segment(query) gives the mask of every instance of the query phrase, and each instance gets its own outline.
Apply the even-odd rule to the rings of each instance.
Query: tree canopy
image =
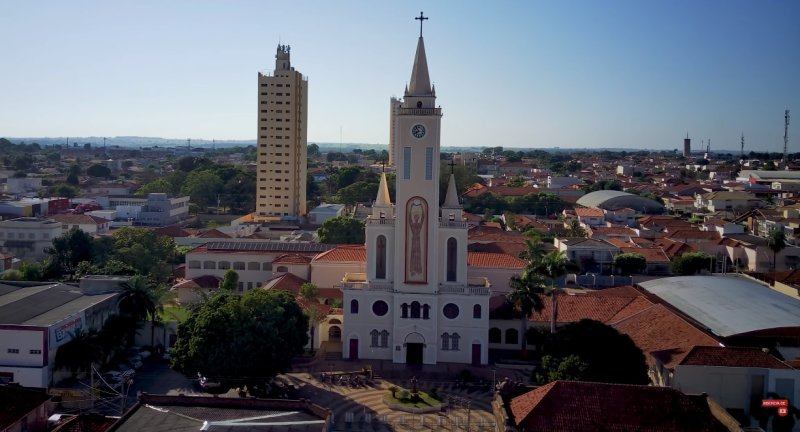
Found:
[[[645,257],[637,253],[622,253],[614,256],[613,263],[614,267],[619,270],[622,275],[626,276],[643,271],[646,268],[647,264]]]
[[[703,252],[688,252],[676,257],[672,259],[672,273],[678,275],[694,275],[704,270],[711,269],[713,258],[709,255]]]
[[[363,244],[365,240],[364,223],[350,217],[344,216],[341,216],[329,219],[322,224],[318,230],[319,239],[321,243],[342,244]]]
[[[293,357],[301,353],[308,340],[308,320],[292,296],[287,292],[279,290],[251,290],[240,296],[226,291],[220,291],[196,309],[178,329],[178,338],[172,354],[172,367],[188,375],[193,375],[199,372],[207,376],[217,378],[232,384],[256,385],[287,370]]]
[[[644,354],[627,335],[621,334],[617,330],[598,321],[585,319],[569,324],[562,328],[545,343],[544,353],[552,358],[547,362],[543,362],[535,378],[542,384],[549,382],[551,377],[565,376],[586,381],[627,384],[637,384],[644,385],[649,382]]]
[[[236,290],[238,285],[239,277],[238,273],[232,269],[228,269],[225,273],[222,280],[220,281],[219,288],[222,290],[226,290],[232,292]]]

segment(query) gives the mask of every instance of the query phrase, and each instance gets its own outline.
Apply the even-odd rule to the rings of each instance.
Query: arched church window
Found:
[[[375,329],[374,329],[370,332],[371,340],[371,347],[377,347],[378,345],[379,332]]]
[[[446,281],[451,282],[456,281],[457,275],[457,240],[452,237],[447,240],[447,250]]]
[[[377,238],[377,250],[376,273],[376,279],[386,279],[386,237],[380,234]]]
[[[358,314],[359,306],[359,304],[358,300],[353,299],[350,303],[350,313],[353,314]]]
[[[498,344],[502,342],[502,331],[498,328],[491,328],[489,331],[489,343],[498,343]]]
[[[441,349],[444,350],[449,350],[449,344],[450,338],[449,334],[445,332],[445,333],[442,334],[441,339]]]
[[[403,303],[401,306],[401,318],[408,318],[408,311],[409,307],[407,303]]]
[[[517,344],[518,342],[518,332],[517,330],[512,328],[512,329],[506,329],[505,340],[506,338],[505,343],[508,344]]]
[[[453,333],[450,338],[450,345],[451,343],[450,349],[456,351],[460,350],[459,349],[459,345],[460,335],[457,333]]]
[[[422,304],[422,319],[428,319],[430,318],[429,314],[430,310],[430,306],[428,304],[424,304],[423,306]]]
[[[410,310],[411,308],[410,314],[412,319],[416,318],[417,319],[421,318],[420,317],[420,312],[421,306],[419,302],[415,301],[411,303]]]
[[[381,341],[380,346],[385,348],[388,347],[388,338],[389,332],[386,330],[382,330],[380,333],[380,337]]]
[[[473,318],[476,319],[480,319],[482,314],[482,310],[481,305],[477,304],[475,304],[473,308]]]

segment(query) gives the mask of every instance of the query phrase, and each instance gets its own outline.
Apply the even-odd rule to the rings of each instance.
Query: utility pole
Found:
[[[785,170],[788,170],[788,127],[790,123],[790,110],[786,109],[785,112],[784,138],[783,161]]]
[[[745,140],[743,132],[742,131],[741,138],[741,154],[740,158],[743,164],[744,158],[744,150]]]

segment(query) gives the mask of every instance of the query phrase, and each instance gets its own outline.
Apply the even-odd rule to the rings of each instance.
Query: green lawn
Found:
[[[399,404],[411,408],[428,408],[440,405],[442,402],[432,397],[428,393],[421,391],[418,392],[420,399],[415,402],[408,398],[400,398],[402,390],[400,390],[395,393],[395,397],[392,397],[391,391],[384,397],[384,401],[388,404]]]
[[[170,305],[166,305],[163,309],[159,314],[159,319],[162,321],[173,321],[184,322],[188,317],[188,312],[185,308],[178,306]]]

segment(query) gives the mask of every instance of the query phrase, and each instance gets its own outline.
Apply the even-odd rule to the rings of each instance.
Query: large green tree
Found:
[[[156,281],[163,282],[167,280],[175,263],[176,247],[174,241],[171,237],[157,235],[154,231],[148,229],[135,227],[123,227],[113,234],[113,250],[109,258],[125,262],[136,270],[137,274],[143,274]]]
[[[363,244],[365,240],[364,223],[353,218],[345,216],[341,216],[329,219],[322,224],[318,230],[319,239],[321,243],[342,244]]]
[[[76,271],[79,264],[83,261],[91,261],[93,257],[93,240],[91,236],[80,229],[72,228],[67,232],[52,240],[52,247],[46,249],[48,256],[46,262],[44,272],[47,277],[59,278],[65,275],[73,275]]]
[[[308,341],[308,320],[290,293],[279,290],[251,290],[240,296],[226,291],[220,291],[191,313],[187,320],[178,327],[178,338],[172,354],[172,367],[188,375],[193,375],[199,372],[207,376],[221,379],[231,384],[260,385],[266,380],[287,370],[293,357],[303,352],[304,347]]]
[[[626,384],[635,384],[646,385],[649,381],[644,354],[627,335],[621,334],[617,330],[598,321],[584,319],[561,328],[558,334],[552,335],[544,347],[544,354],[554,359],[547,364],[542,364],[545,370],[540,370],[541,376],[550,377],[553,373],[581,371],[580,379],[586,381]],[[561,364],[571,356],[576,356],[567,365]]]
[[[238,286],[239,276],[237,272],[232,269],[228,269],[225,273],[219,285],[219,289],[224,290],[231,292],[235,292]]]
[[[614,256],[613,263],[614,267],[624,276],[628,276],[635,273],[639,273],[646,269],[647,264],[646,259],[643,255],[636,253],[622,253]]]
[[[712,269],[712,264],[713,258],[709,255],[703,252],[688,252],[678,256],[674,257],[672,261],[672,273],[678,275],[694,275],[704,270]]]
[[[211,170],[203,170],[199,171],[193,171],[189,173],[181,188],[181,193],[190,196],[192,203],[197,205],[201,209],[205,209],[209,206],[216,205],[218,199],[224,185],[223,180]]]

